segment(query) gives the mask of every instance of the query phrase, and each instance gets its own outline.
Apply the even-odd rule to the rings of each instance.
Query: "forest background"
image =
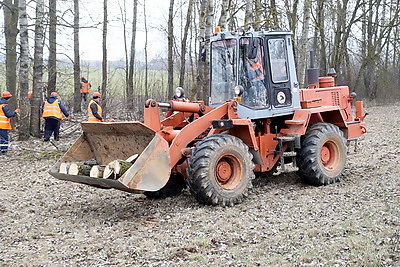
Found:
[[[324,76],[329,68],[334,67],[338,73],[337,84],[349,86],[362,99],[377,103],[388,103],[400,99],[400,50],[399,33],[400,29],[399,0],[341,0],[335,1],[313,0],[286,0],[282,1],[268,0],[125,0],[109,1],[77,0],[49,1],[0,0],[4,24],[1,48],[0,81],[1,90],[9,90],[14,96],[10,103],[13,108],[20,107],[22,111],[17,123],[18,138],[24,141],[31,136],[40,137],[40,106],[51,91],[57,91],[70,110],[77,114],[85,112],[86,108],[81,102],[79,90],[80,77],[85,76],[92,84],[92,91],[102,92],[102,105],[106,113],[117,107],[122,119],[140,120],[144,101],[149,98],[164,101],[171,98],[175,87],[183,86],[191,100],[206,100],[208,96],[208,62],[200,60],[200,51],[208,45],[199,41],[212,35],[214,26],[219,26],[225,31],[236,31],[240,26],[248,30],[288,30],[293,32],[298,79],[304,85],[309,50],[315,50],[320,74]],[[28,102],[28,91],[33,91],[33,98]]]

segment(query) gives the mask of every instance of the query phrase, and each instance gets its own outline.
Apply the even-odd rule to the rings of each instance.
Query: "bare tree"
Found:
[[[118,1],[121,18],[121,19],[123,30],[124,49],[125,53],[125,70],[124,68],[125,74],[125,93],[124,91],[125,97],[128,95],[129,87],[128,89],[129,71],[129,62],[128,58],[129,54],[128,55],[127,35],[127,21],[126,4],[126,0],[123,0],[123,5],[122,7],[120,1]]]
[[[16,77],[17,57],[17,53],[16,48],[17,44],[16,37],[17,39],[18,30],[17,26],[18,22],[18,0],[3,0],[4,12],[4,30],[6,46],[6,84],[7,90],[11,92],[13,95],[17,95],[16,86]],[[10,99],[10,105],[16,107],[17,99],[16,97]]]
[[[173,25],[173,19],[174,13],[173,15],[174,0],[170,0],[169,10],[168,27],[168,98],[170,99],[172,98],[174,94],[173,87],[174,70],[173,53],[174,40]]]
[[[49,51],[48,66],[48,70],[47,95],[50,95],[51,91],[56,91],[57,69],[56,62],[57,44],[56,40],[57,34],[56,30],[57,24],[57,17],[56,13],[57,5],[56,0],[49,0]]]
[[[148,31],[146,15],[146,2],[144,2],[143,5],[144,26],[145,32],[145,43],[144,47],[145,61],[145,75],[144,80],[145,94],[145,98],[148,99],[149,97],[148,78],[148,37]]]
[[[206,101],[207,104],[208,88],[208,80],[209,82],[208,73],[209,61],[208,57],[209,51],[208,44],[208,39],[210,36],[210,25],[208,25],[209,21],[210,12],[209,7],[211,0],[200,1],[199,16],[199,35],[201,38],[199,50],[198,64],[197,68],[198,72],[197,77],[197,95],[196,99],[200,99]]]
[[[181,45],[181,61],[180,80],[179,85],[183,87],[184,85],[185,74],[186,68],[186,55],[187,45],[187,41],[191,19],[192,10],[193,4],[193,0],[189,0],[188,5],[187,13],[186,17],[186,21],[184,29],[183,37]]]
[[[19,89],[20,93],[19,102],[19,106],[21,109],[18,132],[19,138],[20,141],[29,139],[29,116],[30,112],[29,111],[30,107],[28,99],[29,85],[29,67],[30,63],[29,54],[29,46],[28,25],[28,21],[26,9],[26,0],[19,0],[19,15],[20,37],[20,50],[19,73]]]
[[[74,0],[74,23],[73,27],[74,43],[74,66],[73,64],[74,74],[74,113],[78,113],[81,112],[81,104],[80,83],[80,59],[79,38],[79,0]]]
[[[36,10],[35,33],[34,57],[33,74],[33,91],[31,103],[31,116],[30,127],[31,135],[35,137],[40,137],[40,113],[41,113],[40,109],[42,98],[41,98],[43,87],[43,58],[44,36],[44,19],[45,15],[44,8],[44,0],[36,0]]]
[[[133,14],[132,25],[131,36],[130,57],[129,65],[128,80],[128,88],[127,97],[128,105],[128,109],[133,110],[134,106],[133,90],[134,86],[134,78],[135,58],[136,36],[136,31],[137,11],[138,1],[134,0],[133,5]]]
[[[230,6],[230,0],[221,0],[221,13],[218,24],[220,26],[222,31],[227,31],[227,17]]]
[[[326,46],[325,23],[325,15],[326,5],[324,0],[317,0],[316,7],[316,13],[314,37],[314,43],[313,47],[314,51],[319,51],[318,55],[319,57],[319,62],[320,62],[319,66],[321,74],[325,75],[327,72],[327,67]]]
[[[103,5],[103,20],[102,51],[103,58],[102,61],[102,85],[101,90],[102,94],[103,112],[103,117],[105,118],[106,117],[107,109],[107,27],[108,21],[107,4],[107,0],[104,0]]]
[[[298,70],[297,68],[298,79],[301,85],[305,86],[305,73],[307,58],[307,46],[310,27],[311,5],[312,0],[305,0],[304,2],[303,15],[303,25],[302,32],[298,46],[298,50],[297,52],[298,58],[297,62]]]
[[[252,23],[253,23],[253,5],[252,0],[246,0],[245,11],[245,25],[244,25],[246,30],[250,28]]]
[[[278,17],[278,8],[275,0],[270,0],[270,6],[271,28],[275,30],[279,29],[281,28]]]

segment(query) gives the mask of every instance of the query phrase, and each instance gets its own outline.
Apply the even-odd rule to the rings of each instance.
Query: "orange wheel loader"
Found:
[[[146,101],[144,108],[144,122],[82,122],[83,133],[49,173],[56,178],[107,189],[112,188],[137,193],[143,193],[151,198],[177,195],[186,185],[199,202],[209,205],[231,206],[242,201],[256,174],[280,172],[296,172],[304,182],[314,185],[328,185],[339,180],[345,167],[348,144],[366,134],[365,112],[361,101],[355,101],[355,93],[350,94],[348,86],[335,86],[334,70],[326,77],[318,77],[318,69],[311,65],[307,72],[307,88],[301,89],[297,81],[291,32],[269,32],[263,31],[240,34],[228,32],[218,33],[209,39],[210,78],[209,97],[206,104],[202,101],[188,103],[173,101],[164,104],[151,99]],[[124,160],[136,154],[136,159],[122,175],[101,178],[80,174],[60,173],[60,164],[93,160],[104,166],[116,160]],[[160,120],[160,109],[174,110],[174,115]],[[355,116],[350,107],[355,102]]]

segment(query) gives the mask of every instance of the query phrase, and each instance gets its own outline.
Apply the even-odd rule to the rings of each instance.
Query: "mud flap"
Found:
[[[75,142],[62,158],[48,172],[56,178],[103,188],[113,188],[125,191],[134,192],[139,190],[146,191],[156,191],[162,188],[168,181],[170,174],[170,164],[169,147],[168,142],[151,129],[142,123],[138,122],[82,122],[83,133]],[[59,173],[59,167],[62,162],[66,162],[85,161],[94,159],[103,166],[116,159],[126,159],[135,154],[139,154],[138,158],[132,166],[117,180],[88,177],[90,176],[72,175]]]

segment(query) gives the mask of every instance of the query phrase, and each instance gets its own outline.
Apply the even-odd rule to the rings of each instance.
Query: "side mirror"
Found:
[[[255,59],[257,57],[258,47],[258,39],[253,37],[251,37],[249,41],[249,44],[247,48],[247,58],[250,59]]]

